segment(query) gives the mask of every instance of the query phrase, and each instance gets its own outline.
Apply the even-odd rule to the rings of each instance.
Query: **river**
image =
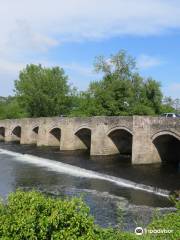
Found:
[[[59,197],[74,196],[81,196],[88,205],[96,223],[104,227],[110,226],[119,228],[129,231],[133,231],[136,226],[146,227],[156,210],[161,214],[175,210],[173,205],[168,198],[169,193],[180,188],[179,180],[180,174],[179,166],[165,163],[161,164],[132,166],[128,157],[122,156],[100,157],[91,157],[85,152],[80,151],[70,152],[64,152],[60,151],[56,148],[49,148],[0,142],[0,195],[5,201],[8,194],[18,188],[26,190],[36,189],[50,195]]]

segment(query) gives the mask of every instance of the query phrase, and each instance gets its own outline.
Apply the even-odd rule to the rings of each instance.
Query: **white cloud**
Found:
[[[66,1],[60,0],[33,0],[29,1],[25,0],[0,0],[0,53],[6,55],[25,51],[26,54],[39,51],[45,51],[64,42],[69,41],[98,40],[126,34],[137,35],[145,35],[160,34],[180,27],[180,1],[176,0],[103,0],[70,0]]]
[[[69,42],[91,40],[95,41],[122,35],[136,35],[144,36],[164,34],[180,28],[180,0],[97,0],[66,0],[33,0],[29,1],[25,0],[0,0],[0,71],[5,72],[19,70],[24,63],[29,63],[39,55],[43,60],[43,54],[52,48],[65,42]],[[85,75],[91,75],[89,68],[85,66],[80,66],[75,63],[69,63],[66,67]],[[155,59],[145,56],[143,60],[145,68],[154,66],[160,64],[159,59]],[[143,64],[141,60],[141,68]]]
[[[6,73],[11,74],[15,74],[25,66],[25,64],[21,63],[7,61],[5,60],[1,60],[0,58],[0,72],[5,74]]]
[[[137,67],[140,69],[148,69],[150,68],[159,66],[165,63],[166,62],[157,57],[147,55],[143,54],[141,54],[137,59]]]
[[[66,41],[81,41],[86,39],[95,40],[126,34],[139,35],[143,35],[160,34],[175,28],[180,28],[180,1],[176,0],[121,0],[70,0],[66,1],[60,0],[33,0],[29,1],[23,0],[0,0],[0,32],[1,36],[0,45],[0,50],[4,49],[4,47],[18,49],[24,48],[38,50],[46,50],[47,48],[55,46]]]
[[[65,72],[69,77],[70,83],[77,87],[81,90],[85,90],[87,87],[89,82],[98,78],[99,75],[95,74],[92,67],[81,63],[76,62],[66,63],[56,61],[52,61],[52,62],[42,59],[37,59],[33,61],[33,64],[40,64],[45,67],[52,67],[57,66],[62,67],[65,71]],[[14,89],[14,80],[18,78],[19,72],[20,70],[24,69],[27,63],[25,62],[8,61],[0,59],[0,96],[5,96],[11,94],[13,94],[12,90]]]
[[[15,22],[17,23],[15,30],[10,33],[9,38],[9,44],[13,43],[13,46],[18,49],[22,49],[24,50],[28,49],[29,50],[44,51],[50,47],[52,47],[58,45],[58,41],[52,38],[42,34],[38,32],[33,31],[33,30],[29,23],[25,20],[19,20]]]

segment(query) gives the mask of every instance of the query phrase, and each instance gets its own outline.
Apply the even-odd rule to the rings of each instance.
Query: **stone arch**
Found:
[[[60,147],[61,133],[61,128],[57,127],[55,127],[51,128],[48,132],[48,145],[51,146],[56,146]]]
[[[168,130],[164,130],[162,131],[156,132],[156,133],[152,135],[152,138],[151,136],[152,141],[156,138],[163,135],[170,135],[176,138],[180,141],[180,135],[178,135],[178,134],[174,132],[169,130],[167,131]]]
[[[4,141],[5,137],[5,127],[0,127],[0,141]]]
[[[76,130],[75,135],[80,140],[83,145],[84,146],[80,148],[84,148],[83,147],[87,150],[90,151],[91,147],[91,132],[92,132],[91,128],[90,128],[86,126],[81,126],[80,128]]]
[[[107,135],[112,141],[114,143],[120,154],[131,155],[132,155],[132,146],[133,136],[132,131],[127,128],[123,126],[120,126],[112,128],[107,132]]]
[[[12,131],[11,133],[12,137],[12,141],[19,142],[20,142],[21,138],[21,126],[17,125],[19,126],[15,126]]]
[[[177,133],[170,131],[161,131],[159,132],[158,132],[151,137],[152,141],[152,142],[157,150],[157,151],[162,162],[172,162],[170,163],[179,162],[180,160],[180,137]]]
[[[31,137],[32,139],[32,143],[37,143],[38,134],[39,130],[39,126],[35,125],[37,126],[33,126],[32,131]]]
[[[34,126],[36,127],[33,127],[32,131],[37,134],[38,134],[39,128],[39,126]]]

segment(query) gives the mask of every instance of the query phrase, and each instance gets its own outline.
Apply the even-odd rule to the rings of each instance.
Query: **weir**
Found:
[[[151,193],[165,197],[169,197],[169,191],[164,189],[160,189],[150,186],[144,184],[140,184],[132,181],[117,177],[116,177],[109,175],[86,169],[56,161],[27,154],[23,154],[14,152],[8,150],[0,149],[0,154],[5,154],[10,155],[14,157],[14,161],[17,161],[35,165],[38,166],[49,169],[49,170],[65,174],[68,174],[76,177],[91,178],[102,180],[127,188],[131,188],[137,190],[139,190]]]
[[[61,150],[71,150],[87,149],[90,153],[90,155],[103,155],[125,154],[130,155],[132,164],[148,164],[157,163],[163,161],[168,161],[175,162],[180,160],[180,118],[151,117],[147,116],[132,116],[122,117],[124,116],[108,117],[103,116],[101,117],[94,117],[80,118],[76,117],[72,118],[66,117],[28,118],[22,119],[0,120],[0,140],[9,141],[18,141],[22,144],[37,144],[37,146],[57,146]]]

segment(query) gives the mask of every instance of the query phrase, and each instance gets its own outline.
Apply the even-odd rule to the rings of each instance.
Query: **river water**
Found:
[[[119,228],[129,231],[133,231],[136,226],[140,226],[145,227],[151,219],[153,214],[158,211],[159,215],[170,211],[174,211],[174,207],[168,198],[169,193],[180,188],[179,178],[180,172],[179,165],[163,164],[132,166],[128,158],[120,156],[106,157],[91,157],[85,152],[80,151],[70,152],[64,152],[60,151],[56,148],[49,148],[15,144],[0,142],[0,195],[5,201],[8,194],[20,187],[25,190],[36,189],[44,193],[59,197],[81,196],[88,205],[96,223],[104,227],[110,226]]]

